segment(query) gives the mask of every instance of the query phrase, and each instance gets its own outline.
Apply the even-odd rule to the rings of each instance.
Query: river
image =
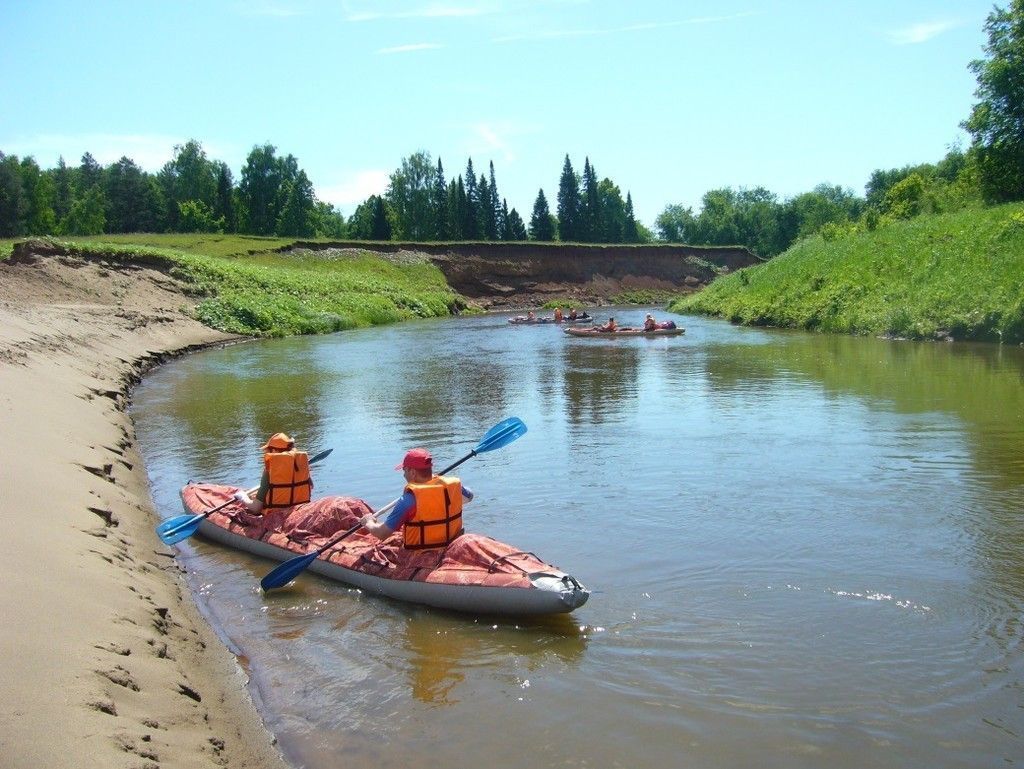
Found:
[[[511,415],[523,419],[530,431],[516,442],[463,463],[458,472],[477,495],[466,511],[467,527],[537,554],[575,576],[594,592],[573,614],[534,622],[458,615],[376,598],[306,573],[291,588],[263,595],[258,580],[276,564],[191,538],[177,547],[200,605],[248,669],[265,718],[289,761],[300,767],[597,767],[1002,767],[1024,763],[1024,349],[986,345],[904,342],[735,327],[716,320],[660,312],[688,330],[675,338],[574,339],[552,326],[511,326],[504,315],[434,320],[313,337],[262,341],[195,354],[157,369],[136,389],[132,407],[157,509],[166,517],[181,513],[177,490],[189,479],[255,486],[262,462],[258,447],[271,432],[289,431],[309,453],[334,448],[314,473],[317,493],[359,496],[376,508],[399,495],[402,476],[392,469],[409,447],[425,446],[443,466],[465,456],[492,425]],[[612,308],[620,324],[641,322],[645,309]]]

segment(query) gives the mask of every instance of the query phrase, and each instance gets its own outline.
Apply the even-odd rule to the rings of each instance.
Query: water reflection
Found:
[[[1024,416],[1024,357],[1020,350],[991,345],[892,342],[884,340],[778,332],[775,344],[723,344],[711,349],[707,357],[708,385],[716,390],[777,389],[781,384],[797,382],[811,383],[834,395],[854,395],[872,407],[889,409],[902,414],[921,414],[938,411],[954,415],[968,427],[973,447],[974,473],[998,489],[1017,489],[1024,483],[1024,452],[1017,450]]]
[[[237,466],[239,451],[246,455],[247,464],[256,466],[259,459],[258,446],[271,434],[282,430],[297,436],[303,446],[314,451],[324,444],[323,424],[327,390],[333,380],[331,373],[314,358],[303,358],[300,364],[283,351],[280,343],[244,344],[220,351],[216,363],[205,368],[203,385],[197,388],[174,387],[167,390],[165,415],[180,426],[182,444],[190,447],[182,468],[189,477],[229,478]]]
[[[556,661],[561,667],[576,665],[585,651],[586,636],[567,618],[527,621],[510,626],[507,619],[497,619],[490,625],[486,619],[469,620],[464,616],[451,616],[436,612],[428,615],[417,614],[409,617],[404,624],[404,648],[409,651],[406,663],[411,693],[415,699],[425,704],[439,706],[453,705],[459,702],[458,687],[465,680],[468,670],[491,667],[500,664],[511,656],[517,659],[521,668],[527,671],[539,670]]]
[[[600,424],[625,420],[635,413],[638,390],[637,382],[642,349],[636,342],[643,344],[649,341],[644,339],[600,340],[572,340],[564,346],[562,354],[566,400],[566,417],[569,425]]]

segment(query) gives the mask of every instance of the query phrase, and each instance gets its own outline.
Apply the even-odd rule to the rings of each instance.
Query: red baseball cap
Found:
[[[426,449],[420,448],[409,450],[405,455],[402,462],[395,466],[396,470],[411,468],[419,470],[432,470],[432,456]]]

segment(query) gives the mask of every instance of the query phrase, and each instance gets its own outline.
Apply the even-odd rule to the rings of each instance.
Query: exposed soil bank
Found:
[[[441,269],[452,288],[484,308],[516,308],[540,305],[551,299],[566,297],[582,306],[608,303],[621,292],[644,291],[678,295],[698,290],[718,276],[763,261],[743,247],[702,248],[679,245],[571,245],[531,243],[459,243],[452,244],[352,243],[322,243],[298,242],[292,247],[318,251],[356,248],[387,254],[412,252],[424,254]]]

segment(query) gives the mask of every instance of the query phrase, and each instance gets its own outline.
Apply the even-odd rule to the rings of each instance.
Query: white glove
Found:
[[[250,505],[252,501],[245,491],[239,490],[233,495],[234,499],[246,505]]]

